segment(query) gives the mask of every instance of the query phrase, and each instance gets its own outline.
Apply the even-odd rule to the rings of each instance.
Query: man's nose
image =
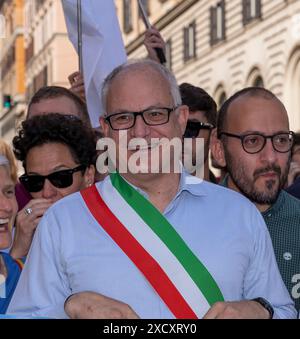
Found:
[[[272,141],[269,137],[267,140],[266,138],[266,143],[264,147],[261,151],[260,153],[260,157],[262,161],[266,161],[270,163],[274,162],[277,159],[278,153],[274,148],[272,142]]]
[[[132,129],[132,136],[135,137],[142,138],[148,135],[149,133],[149,127],[145,122],[142,116],[137,116],[135,122],[135,124]]]

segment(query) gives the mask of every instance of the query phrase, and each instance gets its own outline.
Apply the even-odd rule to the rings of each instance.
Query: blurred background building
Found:
[[[0,136],[10,142],[19,123],[24,119],[26,112],[26,104],[34,93],[42,86],[51,85],[69,86],[67,78],[69,74],[77,70],[77,56],[67,36],[63,12],[60,0],[0,0],[0,12],[5,18],[5,34],[0,40]]]
[[[24,114],[25,106],[25,59],[24,36],[24,4],[22,0],[2,0],[0,3],[0,12],[5,19],[2,22],[0,36],[0,135],[9,141],[15,135],[15,125],[18,118]]]
[[[202,87],[212,95],[219,105],[229,96],[238,90],[246,86],[263,86],[274,92],[285,104],[289,113],[291,129],[300,130],[300,0],[155,0],[144,1],[151,23],[159,29],[167,45],[166,51],[168,67],[174,72],[179,83],[186,82]],[[136,0],[118,0],[117,3],[120,22],[129,57],[139,57],[147,55],[143,46],[143,24],[139,16]]]
[[[175,74],[179,83],[190,82],[207,90],[219,104],[236,91],[246,86],[264,86],[272,91],[282,99],[289,112],[291,129],[296,131],[300,129],[300,0],[142,0],[152,22],[160,31],[166,42],[167,65]],[[5,17],[6,37],[0,39],[0,136],[10,140],[19,121],[24,118],[26,103],[34,92],[43,85],[57,85],[68,86],[67,76],[78,68],[76,55],[68,39],[60,0],[0,0],[0,13]],[[118,16],[129,58],[145,57],[146,53],[143,43],[144,25],[140,17],[137,0],[115,0]]]

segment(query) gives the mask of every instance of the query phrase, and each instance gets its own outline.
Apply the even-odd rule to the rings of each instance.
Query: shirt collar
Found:
[[[205,189],[204,188],[202,184],[203,184],[203,179],[201,179],[190,174],[182,167],[181,168],[182,173],[181,171],[179,186],[178,190],[174,199],[176,199],[181,193],[185,191],[196,196],[202,196],[206,195]],[[148,194],[137,186],[135,186],[129,182],[123,177],[124,180],[135,189],[142,195],[147,199],[148,199]],[[108,178],[105,178],[109,180],[109,175]]]
[[[283,190],[281,190],[274,204],[267,209],[266,211],[262,212],[262,215],[265,216],[272,214],[278,213],[284,205],[286,196],[287,193]]]
[[[202,185],[204,180],[192,175],[189,173],[183,168],[182,169],[178,191],[176,195],[177,196],[181,194],[184,191],[188,192],[196,196],[201,196],[206,195],[206,193]]]

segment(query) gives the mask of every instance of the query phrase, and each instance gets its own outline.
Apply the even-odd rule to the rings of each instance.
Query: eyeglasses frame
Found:
[[[280,153],[288,153],[292,149],[294,142],[294,138],[295,134],[292,130],[288,132],[282,132],[271,135],[265,135],[261,133],[255,132],[257,133],[250,133],[242,134],[240,135],[227,132],[222,132],[218,134],[218,136],[219,140],[224,134],[226,136],[235,138],[240,139],[241,143],[242,146],[244,151],[249,154],[256,154],[262,151],[266,145],[267,139],[271,139],[273,149],[277,152]],[[254,152],[250,152],[245,149],[244,144],[244,139],[249,136],[251,136],[252,135],[258,135],[263,137],[264,138],[264,142],[262,148],[258,151]],[[273,137],[277,136],[282,134],[286,134],[291,135],[293,139],[290,147],[289,150],[283,152],[276,149],[273,142]]]
[[[137,116],[141,116],[145,124],[149,126],[158,126],[163,125],[168,123],[170,119],[170,114],[174,111],[179,107],[181,106],[176,106],[172,108],[166,107],[160,107],[148,108],[142,111],[134,112],[125,112],[115,113],[108,116],[104,118],[105,122],[108,123],[113,130],[118,130],[116,131],[123,130],[127,130],[135,126]],[[144,117],[144,113],[148,111],[154,110],[156,109],[163,109],[167,110],[168,113],[167,120],[166,122],[157,124],[150,124],[147,122],[146,121]],[[111,122],[111,118],[118,115],[122,115],[123,114],[133,114],[134,118],[132,126],[126,128],[118,129],[117,129],[113,127]]]

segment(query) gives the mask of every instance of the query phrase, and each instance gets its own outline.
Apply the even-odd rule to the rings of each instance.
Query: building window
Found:
[[[170,70],[172,70],[172,43],[171,39],[170,39],[166,41],[165,48],[166,63],[166,67]]]
[[[221,41],[225,40],[226,36],[225,9],[225,0],[221,0],[223,1],[218,2],[216,6],[215,7],[211,7],[210,11],[211,13],[210,22],[211,44],[212,46],[220,41]]]
[[[196,57],[196,23],[194,22],[189,25],[189,26],[184,28],[184,61],[186,62]]]
[[[243,24],[245,25],[252,21],[253,20],[261,17],[261,0],[242,0],[243,16]]]
[[[132,13],[131,0],[123,0],[123,25],[124,31],[125,33],[129,33],[132,29]]]

